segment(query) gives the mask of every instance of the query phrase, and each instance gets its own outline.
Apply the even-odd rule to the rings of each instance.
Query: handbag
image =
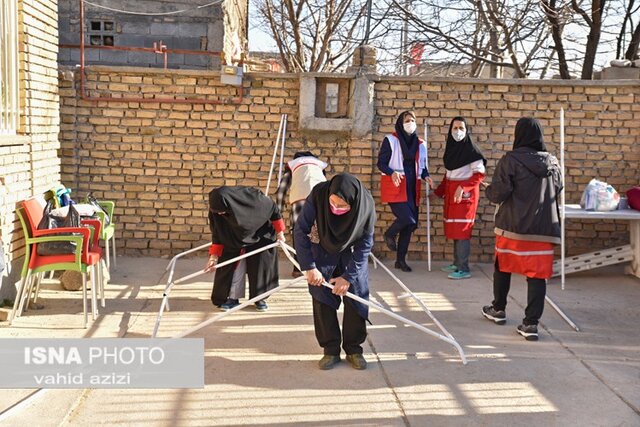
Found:
[[[68,212],[65,218],[56,217],[50,213],[54,208],[53,200],[49,200],[46,205],[43,211],[43,216],[37,228],[38,230],[72,227],[81,227],[79,212],[70,204]],[[37,253],[42,256],[68,254],[73,254],[76,250],[76,243],[68,241],[62,241],[58,242],[45,242],[37,244]],[[61,233],[58,235],[82,235],[78,233]]]

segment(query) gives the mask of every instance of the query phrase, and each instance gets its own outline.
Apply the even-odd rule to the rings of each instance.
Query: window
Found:
[[[18,69],[19,65],[18,48],[18,31],[17,8],[17,0],[3,0],[0,4],[0,135],[15,135],[19,124],[19,112]]]
[[[91,20],[89,26],[90,31],[89,40],[89,44],[95,46],[114,46],[114,21],[95,20]]]

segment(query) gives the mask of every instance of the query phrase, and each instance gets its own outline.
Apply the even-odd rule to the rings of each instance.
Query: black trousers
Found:
[[[342,334],[338,320],[337,311],[325,304],[313,299],[313,310],[315,333],[319,344],[324,350],[324,355],[339,355],[341,342],[346,354],[362,354],[363,350],[361,344],[365,341],[367,334],[365,321],[348,301],[343,301],[344,310]]]
[[[315,332],[318,343],[324,350],[324,355],[339,355],[341,342],[346,354],[362,354],[363,350],[361,345],[365,340],[367,335],[365,319],[360,316],[357,311],[347,299],[343,296],[344,313],[343,317],[342,334],[341,332],[337,314],[337,310],[313,298],[313,312]],[[343,270],[342,266],[338,265],[333,273],[333,277],[338,277],[342,274]]]
[[[546,293],[546,279],[531,278],[527,277],[528,290],[527,293],[527,306],[525,309],[525,316],[523,320],[523,325],[537,325],[543,313]],[[498,260],[496,258],[495,265],[493,285],[494,299],[492,303],[493,307],[497,310],[505,310],[507,303],[507,297],[510,289],[511,273],[502,272],[499,268]]]
[[[246,261],[247,274],[249,281],[249,291],[250,299],[254,297],[278,286],[278,261],[276,248],[272,248],[245,259]],[[228,298],[232,283],[235,264],[231,264],[226,266],[216,269],[211,297],[212,303],[215,305],[223,304]],[[219,260],[219,263],[236,257],[240,254],[240,250],[225,250]],[[262,241],[258,243],[245,248],[245,253],[258,249],[267,245],[272,242],[266,241]]]

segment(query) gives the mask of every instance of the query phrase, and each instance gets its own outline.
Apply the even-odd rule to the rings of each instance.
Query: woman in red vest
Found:
[[[522,324],[517,327],[517,332],[529,341],[538,339],[537,325],[543,312],[546,292],[546,280],[552,276],[554,252],[553,244],[560,243],[560,218],[558,198],[563,186],[560,168],[557,159],[546,150],[541,126],[537,120],[530,118],[521,118],[516,124],[513,150],[505,154],[498,163],[491,183],[485,191],[490,201],[499,205],[495,218],[496,250],[493,286],[494,299],[492,303],[482,308],[482,315],[498,324],[504,324],[506,320],[505,310],[512,272],[526,276],[528,285],[527,304]]]
[[[433,185],[426,166],[427,154],[426,146],[417,134],[416,115],[411,111],[405,111],[399,115],[395,125],[395,132],[386,136],[380,149],[377,165],[382,174],[381,181],[381,200],[388,203],[396,219],[391,226],[384,234],[385,242],[391,251],[396,252],[395,267],[409,273],[412,269],[406,264],[406,257],[412,233],[417,227],[421,188],[420,178]]]
[[[450,124],[443,161],[446,169],[445,177],[434,193],[438,196],[444,198],[444,222],[445,236],[454,241],[454,262],[441,270],[451,273],[447,276],[451,279],[466,279],[471,277],[469,266],[470,240],[479,201],[479,186],[485,176],[485,170],[486,160],[479,149],[472,141],[464,117],[455,117]]]

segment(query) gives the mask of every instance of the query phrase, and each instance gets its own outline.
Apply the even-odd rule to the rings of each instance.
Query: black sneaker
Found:
[[[227,311],[239,305],[240,305],[239,300],[237,299],[228,298],[226,302],[220,305],[219,308],[223,311]]]
[[[537,325],[526,325],[522,324],[517,326],[517,333],[518,333],[522,336],[528,341],[537,341],[538,339],[538,334]]]
[[[395,238],[390,236],[386,233],[384,233],[384,240],[388,248],[392,251],[397,251],[397,247],[396,243]]]
[[[267,311],[268,307],[267,303],[263,300],[261,300],[255,303],[256,311],[262,312]]]
[[[506,323],[506,315],[504,310],[495,310],[492,305],[487,305],[482,308],[482,313],[484,317],[495,322],[497,324],[501,325]]]

